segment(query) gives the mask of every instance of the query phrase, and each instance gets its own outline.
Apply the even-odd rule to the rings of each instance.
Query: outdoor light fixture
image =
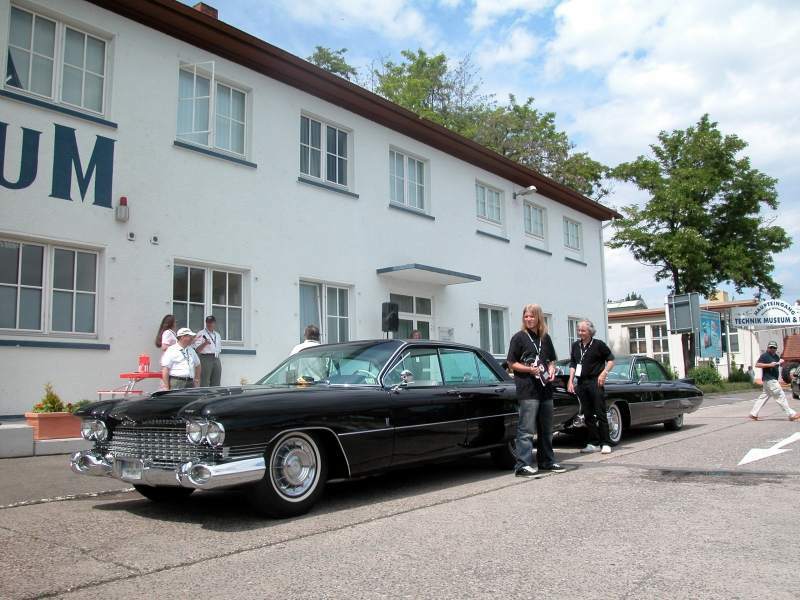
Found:
[[[129,219],[129,209],[126,196],[121,196],[118,204],[115,210],[115,217],[117,221],[122,222],[127,222]]]
[[[529,185],[528,187],[523,190],[519,192],[513,192],[512,197],[513,195],[513,199],[515,199],[519,196],[524,196],[533,193],[537,192],[537,188],[533,185]]]

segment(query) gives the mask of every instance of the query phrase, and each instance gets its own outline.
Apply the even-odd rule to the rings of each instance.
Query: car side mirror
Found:
[[[407,382],[403,381],[401,381],[390,388],[391,393],[399,394],[401,390],[407,387],[408,386]]]
[[[638,379],[637,384],[640,384],[647,381],[648,380],[647,375],[646,373],[640,373]]]

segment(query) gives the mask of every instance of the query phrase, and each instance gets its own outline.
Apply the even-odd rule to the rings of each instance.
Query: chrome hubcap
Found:
[[[607,412],[607,418],[609,426],[609,436],[613,442],[619,441],[621,434],[621,429],[622,425],[621,420],[621,415],[619,411],[616,407],[610,407]]]
[[[309,491],[315,483],[318,471],[318,455],[316,447],[312,442],[304,437],[292,436],[283,439],[273,453],[271,464],[271,476],[278,491],[284,495],[293,499],[301,497]]]

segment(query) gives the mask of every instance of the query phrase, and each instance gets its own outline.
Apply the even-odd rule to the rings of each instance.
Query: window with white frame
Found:
[[[578,332],[578,324],[584,319],[580,317],[568,317],[568,331],[569,347],[571,348],[573,343],[579,339]]]
[[[425,162],[390,148],[389,154],[390,166],[390,199],[392,203],[400,204],[421,210],[426,210],[425,191]]]
[[[669,369],[670,362],[669,355],[669,334],[666,324],[661,324],[657,325],[652,325],[651,329],[653,348],[653,357]]]
[[[480,347],[492,354],[500,355],[506,353],[507,349],[505,340],[507,313],[507,309],[487,306],[479,306],[479,313],[480,341]]]
[[[300,123],[300,172],[305,175],[343,186],[348,186],[348,156],[349,132],[333,125],[328,124],[307,116],[301,116]]]
[[[739,352],[739,335],[738,330],[734,324],[727,321],[724,318],[721,322],[722,328],[722,348],[723,352],[735,353]]]
[[[243,342],[243,328],[244,296],[243,291],[244,273],[210,267],[194,265],[175,264],[173,268],[173,313],[176,318],[177,328],[186,326],[195,331],[205,327],[205,316],[213,314],[216,318],[216,327],[223,341],[232,342]]]
[[[216,80],[213,62],[190,65],[182,65],[179,71],[179,90],[177,128],[177,139],[198,145],[221,150],[242,156],[245,154],[246,116],[246,92]]]
[[[104,40],[56,20],[16,6],[11,6],[6,76],[5,80],[6,86],[19,89],[50,100],[100,114],[104,113],[107,44]]]
[[[629,349],[630,354],[639,354],[646,355],[647,353],[646,336],[646,326],[640,326],[628,327]]]
[[[524,217],[524,226],[526,234],[543,239],[545,238],[545,217],[546,213],[544,208],[526,200],[523,205]]]
[[[425,297],[420,297],[391,293],[388,301],[398,304],[399,310],[399,325],[398,330],[392,337],[399,339],[407,339],[411,337],[411,333],[415,330],[420,332],[422,339],[430,339],[432,315],[432,303],[431,298]]]
[[[476,208],[478,217],[491,221],[498,224],[502,223],[502,193],[498,190],[476,182],[475,186],[476,194]]]
[[[97,312],[98,256],[96,252],[54,245],[0,240],[0,329],[49,333],[94,334],[97,330],[96,318]]]
[[[582,228],[581,224],[566,217],[563,217],[564,246],[572,250],[578,251],[582,251]]]
[[[320,330],[322,342],[333,343],[350,341],[349,294],[349,289],[345,287],[324,283],[301,281],[299,285],[299,328],[299,339],[302,340],[305,327],[311,324],[316,325]]]

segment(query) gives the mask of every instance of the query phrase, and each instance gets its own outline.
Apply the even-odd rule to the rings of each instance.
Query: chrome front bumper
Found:
[[[184,487],[198,489],[212,489],[236,486],[257,481],[263,478],[266,468],[264,456],[233,460],[222,463],[212,464],[201,462],[186,462],[174,468],[157,467],[139,459],[116,458],[109,456],[103,456],[92,450],[75,452],[71,457],[70,466],[73,472],[84,475],[101,476],[108,476],[134,484],[156,486]]]

